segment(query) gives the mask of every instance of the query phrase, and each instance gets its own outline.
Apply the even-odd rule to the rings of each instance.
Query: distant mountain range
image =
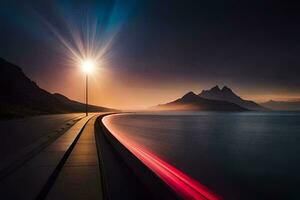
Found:
[[[75,101],[71,100],[64,96],[60,94],[52,94],[42,89],[34,82],[27,77],[23,72],[21,68],[8,62],[1,58],[0,59],[0,87],[1,91],[0,102],[0,118],[10,118],[27,116],[41,114],[67,113],[72,112],[85,112],[85,104]],[[112,109],[91,105],[89,105],[89,111],[107,111]]]
[[[196,95],[196,94],[192,92],[186,93],[183,97],[171,102],[164,104],[159,105],[154,108],[160,110],[186,110],[191,111],[189,110],[195,111],[199,110],[210,111],[245,111],[249,110],[256,111],[265,111],[270,110],[252,101],[246,100],[243,99],[234,93],[228,86],[224,86],[221,90],[218,85],[208,90],[203,90],[200,94]]]
[[[160,105],[157,106],[156,109],[161,110],[168,110],[195,111],[199,111],[197,110],[206,111],[246,111],[247,109],[240,106],[236,104],[230,102],[217,100],[212,100],[204,98],[201,97],[192,92],[186,93],[183,97],[176,100],[175,101]]]
[[[229,102],[234,103],[244,108],[251,110],[260,111],[264,111],[269,110],[264,107],[254,102],[249,100],[245,100],[240,97],[234,93],[231,89],[226,86],[224,86],[221,90],[218,85],[208,90],[203,90],[199,95],[200,97],[208,99],[216,100],[220,100]]]
[[[273,110],[277,110],[296,111],[300,111],[300,100],[298,101],[276,101],[270,100],[270,101],[260,104],[265,107]]]

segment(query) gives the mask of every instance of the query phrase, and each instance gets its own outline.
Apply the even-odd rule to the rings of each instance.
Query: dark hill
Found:
[[[269,101],[261,104],[261,105],[267,108],[274,110],[291,111],[300,111],[300,101],[275,101],[271,100]]]
[[[72,112],[84,112],[85,108],[85,104],[71,100],[64,96],[60,94],[52,94],[42,89],[34,82],[27,77],[23,72],[21,68],[8,62],[1,58],[0,59],[0,87],[1,91],[0,102],[0,118],[10,118],[41,114],[67,113]],[[107,108],[89,105],[89,111],[107,111],[110,109]]]
[[[252,101],[246,100],[243,99],[234,93],[231,89],[226,86],[224,86],[221,90],[217,85],[209,90],[203,90],[199,95],[200,97],[213,100],[220,100],[230,102],[238,105],[242,107],[246,108],[250,110],[262,111],[269,110],[264,107]]]
[[[200,97],[192,92],[186,93],[183,97],[172,102],[160,105],[156,107],[157,109],[162,110],[169,110],[200,111],[244,111],[248,110],[240,106],[230,102],[215,100],[211,100],[203,98]]]

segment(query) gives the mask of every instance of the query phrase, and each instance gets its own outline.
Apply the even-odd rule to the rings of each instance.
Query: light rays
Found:
[[[117,1],[110,5],[103,5],[96,3],[88,3],[80,6],[80,10],[77,10],[75,6],[68,5],[64,4],[59,7],[56,5],[53,6],[54,13],[56,14],[54,18],[48,18],[39,12],[39,14],[44,22],[58,42],[57,46],[61,47],[60,51],[67,61],[69,66],[82,66],[82,63],[88,60],[93,60],[95,66],[99,66],[98,63],[102,66],[109,62],[109,55],[111,54],[113,45],[116,41],[116,38],[120,30],[121,26],[126,18],[128,10],[128,5],[125,6]]]

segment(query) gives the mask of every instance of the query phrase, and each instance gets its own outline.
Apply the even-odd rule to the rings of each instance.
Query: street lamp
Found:
[[[95,67],[95,62],[89,59],[85,60],[83,60],[81,64],[82,69],[86,76],[86,85],[85,92],[86,100],[86,104],[85,108],[86,116],[88,116],[88,75],[92,73]]]

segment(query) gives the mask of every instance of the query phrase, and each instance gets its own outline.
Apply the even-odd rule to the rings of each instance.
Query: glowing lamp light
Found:
[[[95,62],[92,60],[88,59],[81,61],[81,67],[83,72],[85,73],[86,81],[85,93],[86,99],[86,104],[85,108],[86,116],[88,116],[88,78],[89,74],[91,74],[95,69]]]
[[[92,73],[95,67],[95,65],[94,61],[90,60],[84,60],[81,65],[82,69],[85,74],[89,74]]]

